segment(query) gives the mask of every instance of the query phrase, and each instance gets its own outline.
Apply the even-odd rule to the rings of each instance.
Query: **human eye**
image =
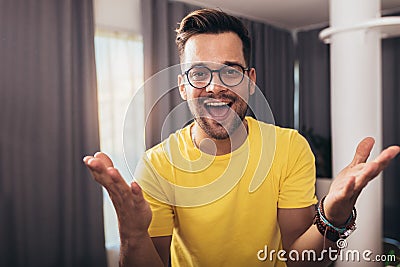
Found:
[[[209,71],[206,68],[202,67],[196,68],[198,67],[194,68],[189,72],[189,74],[191,79],[196,80],[203,80],[208,79],[209,75]]]
[[[230,77],[236,77],[241,76],[242,73],[238,66],[227,66],[221,71],[223,76]]]

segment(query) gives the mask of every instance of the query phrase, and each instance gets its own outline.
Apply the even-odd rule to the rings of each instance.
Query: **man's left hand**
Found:
[[[368,137],[359,142],[353,161],[347,167],[343,169],[333,181],[328,194],[325,199],[324,204],[324,209],[326,217],[334,226],[343,226],[349,217],[358,197],[365,186],[381,172],[400,151],[400,146],[392,146],[382,151],[378,157],[372,161],[366,163],[375,141],[372,137]]]

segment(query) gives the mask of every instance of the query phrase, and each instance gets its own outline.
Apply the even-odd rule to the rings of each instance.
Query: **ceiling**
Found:
[[[216,8],[216,7],[220,8],[224,11],[240,16],[263,22],[287,29],[291,30],[300,29],[314,28],[328,25],[329,19],[329,0],[244,0],[200,0],[176,0],[179,1],[189,3],[199,6]],[[395,12],[400,12],[400,0],[381,0],[382,14],[385,14]]]

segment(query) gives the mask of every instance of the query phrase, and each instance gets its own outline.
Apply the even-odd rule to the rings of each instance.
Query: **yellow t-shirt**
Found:
[[[301,208],[316,204],[315,189],[315,174],[314,157],[306,140],[295,130],[281,128],[246,117],[249,131],[248,137],[244,144],[230,154],[219,156],[214,156],[203,153],[193,145],[190,135],[190,125],[176,132],[160,144],[147,151],[135,171],[135,177],[145,192],[145,196],[151,205],[153,216],[149,231],[150,237],[172,235],[171,252],[171,266],[239,266],[287,266],[284,262],[277,260],[275,251],[282,249],[281,236],[277,219],[277,208]]]

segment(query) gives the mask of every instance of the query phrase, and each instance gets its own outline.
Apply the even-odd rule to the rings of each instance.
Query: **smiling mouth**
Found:
[[[232,102],[216,101],[210,101],[204,103],[205,108],[207,111],[211,116],[212,117],[219,120],[222,120],[227,118],[229,114],[229,111],[232,105]]]

